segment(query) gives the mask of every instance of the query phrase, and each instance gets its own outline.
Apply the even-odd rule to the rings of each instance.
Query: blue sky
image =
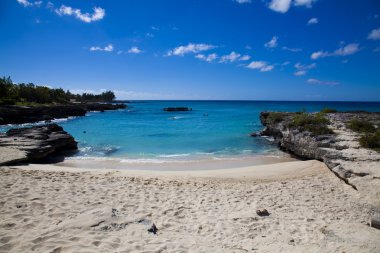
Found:
[[[174,0],[106,0],[79,1],[75,0],[1,0],[0,5],[0,76],[11,76],[14,82],[27,82],[54,87],[60,87],[76,92],[88,91],[97,93],[107,89],[114,90],[119,99],[199,99],[264,100],[331,100],[354,101],[380,101],[380,2],[376,0],[349,1],[343,0]]]

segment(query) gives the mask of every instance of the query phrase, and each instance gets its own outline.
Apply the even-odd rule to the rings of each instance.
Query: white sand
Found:
[[[199,171],[129,171],[80,169],[47,165],[37,165],[0,168],[0,252],[223,252],[380,252],[380,231],[366,225],[372,209],[360,199],[358,193],[335,177],[322,163],[315,161],[299,161],[233,169]],[[259,217],[255,210],[265,208],[271,213],[269,217]],[[159,229],[156,236],[147,231],[153,221]],[[116,210],[112,216],[112,207]]]

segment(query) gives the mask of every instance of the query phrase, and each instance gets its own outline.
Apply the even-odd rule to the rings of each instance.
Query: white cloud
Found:
[[[230,63],[237,61],[245,61],[250,60],[251,57],[248,55],[242,55],[233,51],[230,54],[226,55],[220,57],[220,59],[219,63],[223,63],[232,62]]]
[[[40,6],[42,3],[42,1],[37,1],[31,2],[27,0],[17,0],[17,2],[25,7],[34,6],[40,7]]]
[[[220,60],[221,63],[230,62],[234,62],[239,59],[241,55],[240,54],[233,51],[230,54],[222,56]]]
[[[294,52],[300,52],[303,50],[299,48],[290,48],[285,46],[283,47],[282,48],[282,49],[287,51]]]
[[[313,2],[315,2],[318,0],[295,0],[294,3],[295,6],[305,6],[309,8],[312,7]]]
[[[375,40],[380,40],[380,28],[372,30],[368,36],[368,39]]]
[[[278,38],[277,36],[273,36],[271,40],[264,44],[265,47],[270,48],[274,48],[278,46]]]
[[[329,56],[329,53],[324,51],[320,51],[312,53],[311,58],[311,59],[315,60],[321,58]]]
[[[244,56],[241,56],[239,60],[242,61],[246,61],[251,59],[251,56],[247,55],[242,55]]]
[[[64,15],[73,16],[78,19],[84,22],[89,23],[103,19],[105,15],[105,10],[99,7],[94,7],[93,10],[94,11],[92,14],[88,13],[82,13],[81,9],[76,9],[69,6],[61,5],[61,7],[60,8],[55,10],[56,13],[61,16]]]
[[[340,84],[339,82],[333,81],[322,81],[317,79],[311,78],[307,80],[307,83],[315,85],[320,85],[331,86],[335,86]]]
[[[180,46],[175,48],[167,53],[168,56],[174,56],[172,55],[178,56],[182,56],[189,53],[198,53],[203,51],[207,51],[212,49],[216,47],[217,46],[206,44],[197,44],[189,43],[188,45],[184,46]]]
[[[291,4],[291,0],[272,0],[269,5],[269,8],[274,11],[282,13],[286,13],[289,9]]]
[[[143,52],[143,51],[138,48],[139,47],[134,46],[132,47],[128,50],[128,53],[133,54],[139,54]]]
[[[267,72],[273,70],[274,66],[273,65],[269,65],[267,62],[261,61],[254,61],[252,62],[248,65],[246,67],[251,69],[260,70],[262,72]]]
[[[311,18],[308,22],[307,24],[310,25],[314,24],[318,24],[319,22],[318,18]]]
[[[198,60],[199,59],[209,62],[212,62],[217,59],[217,54],[213,53],[208,55],[207,56],[203,54],[198,54],[195,56]]]
[[[300,63],[297,63],[293,66],[296,68],[296,72],[293,74],[296,76],[301,76],[306,75],[308,70],[315,68],[316,68],[316,64],[314,63],[308,65],[304,65]]]
[[[249,3],[251,3],[251,0],[233,0],[236,2],[240,4]]]
[[[112,44],[109,44],[103,48],[98,46],[94,46],[90,47],[90,51],[100,51],[111,52],[115,49],[114,48]]]
[[[297,76],[303,76],[307,74],[307,71],[303,70],[299,70],[295,72],[294,75]]]
[[[360,45],[356,43],[352,43],[340,48],[339,48],[333,52],[321,51],[316,52],[312,53],[311,58],[311,59],[315,60],[321,58],[333,56],[344,56],[351,55],[356,53],[360,50],[359,46]]]

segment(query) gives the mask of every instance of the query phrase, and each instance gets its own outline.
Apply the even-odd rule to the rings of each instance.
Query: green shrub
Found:
[[[348,124],[347,127],[352,130],[357,132],[364,133],[372,133],[376,130],[374,125],[371,122],[363,120],[356,119],[352,119]]]
[[[283,113],[277,112],[270,112],[268,116],[268,121],[273,124],[274,123],[278,123],[284,120],[284,116]]]
[[[295,115],[291,123],[290,124],[291,127],[295,127],[299,129],[301,131],[306,131],[310,132],[314,136],[318,135],[333,134],[334,132],[326,126],[329,124],[329,120],[326,118],[324,113],[310,114],[304,113],[300,113]]]
[[[360,138],[359,141],[360,145],[365,148],[373,149],[379,151],[380,151],[380,131],[375,132],[377,133],[367,133]]]
[[[323,113],[335,113],[338,111],[336,109],[326,108],[325,108],[320,111]]]

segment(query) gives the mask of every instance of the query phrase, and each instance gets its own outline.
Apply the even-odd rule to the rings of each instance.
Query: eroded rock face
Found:
[[[285,151],[306,159],[314,159],[322,161],[340,178],[357,190],[372,203],[380,208],[380,153],[376,151],[360,147],[359,140],[361,135],[348,129],[345,125],[351,120],[356,118],[370,121],[376,125],[380,125],[380,113],[354,112],[356,113],[330,113],[325,116],[330,120],[329,128],[334,131],[334,134],[313,136],[307,131],[301,132],[298,128],[289,127],[289,123],[295,115],[294,113],[283,113],[281,121],[273,122],[270,120],[268,112],[261,112],[260,119],[265,128],[260,134],[274,137],[280,148]]]
[[[5,134],[0,135],[0,165],[7,165],[22,162],[30,162],[39,160],[47,157],[48,155],[56,153],[60,151],[70,151],[77,150],[77,143],[72,136],[63,130],[64,129],[56,124],[51,124],[43,126],[38,126],[29,128],[11,129]]]

